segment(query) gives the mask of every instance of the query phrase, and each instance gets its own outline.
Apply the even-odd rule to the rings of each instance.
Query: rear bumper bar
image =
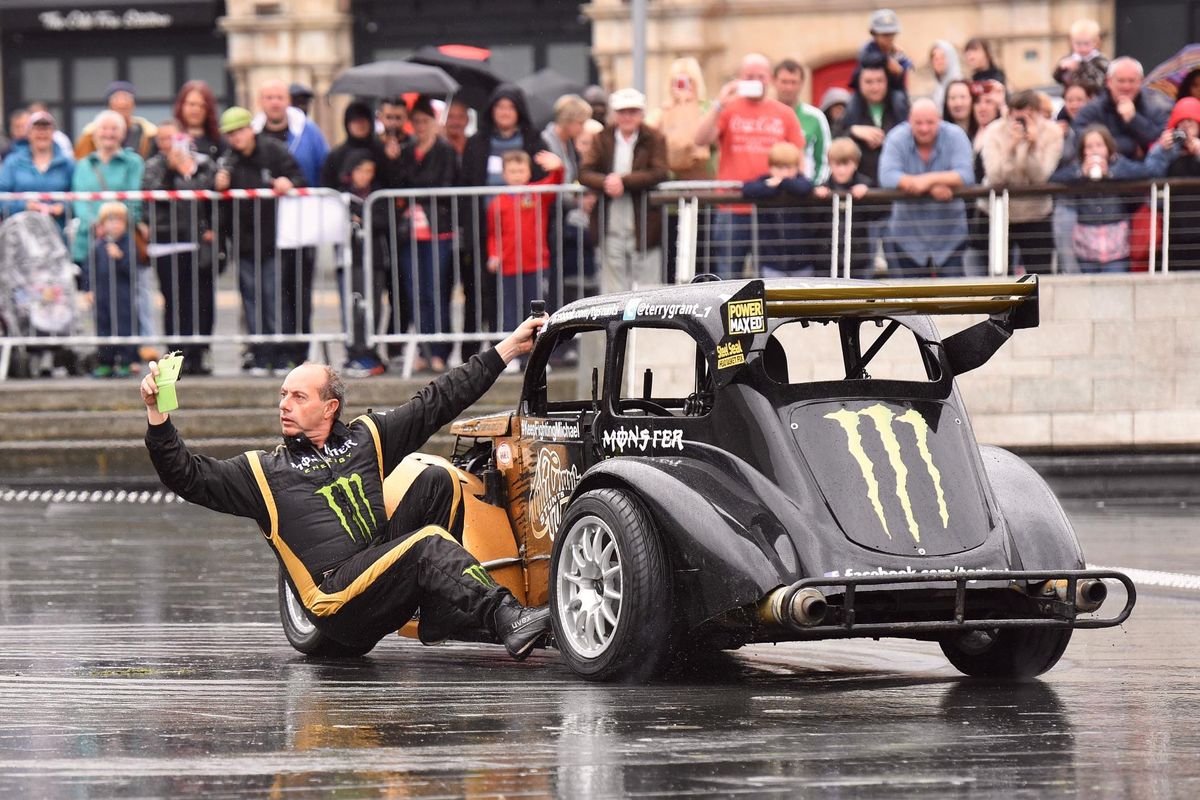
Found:
[[[1128,619],[1136,602],[1136,589],[1131,579],[1122,573],[1110,570],[1007,571],[993,570],[969,570],[906,574],[868,575],[849,577],[803,579],[789,586],[784,601],[786,608],[796,593],[807,588],[817,589],[828,598],[841,594],[842,603],[830,603],[830,616],[838,617],[837,622],[803,626],[791,621],[785,622],[789,629],[808,638],[838,638],[892,636],[910,637],[926,633],[953,632],[1007,628],[1033,628],[1086,629],[1114,627]],[[883,587],[900,590],[907,588],[951,588],[955,591],[953,619],[857,623],[856,618],[857,589],[865,587]],[[1037,605],[1039,614],[993,619],[967,619],[967,599],[971,591],[994,587],[967,588],[969,583],[1005,583],[1009,585],[1020,581],[1042,583],[1049,581],[1066,581],[1065,602],[1054,596],[1029,596]],[[1113,580],[1122,584],[1127,592],[1124,606],[1119,614],[1111,617],[1081,616],[1075,604],[1079,582],[1086,579]]]

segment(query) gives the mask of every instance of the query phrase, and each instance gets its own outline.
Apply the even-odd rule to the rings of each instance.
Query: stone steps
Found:
[[[11,483],[80,484],[115,480],[138,485],[157,482],[143,443],[147,420],[138,394],[136,378],[100,380],[83,378],[0,382],[0,480]],[[179,384],[181,409],[172,416],[193,453],[225,458],[252,449],[271,449],[281,441],[276,406],[281,377],[185,377]],[[388,376],[347,380],[347,419],[371,408],[384,410],[404,403],[429,382],[429,375],[405,379]],[[469,412],[470,417],[515,409],[521,393],[523,375],[504,375]],[[569,399],[577,391],[574,371],[562,371],[549,377],[548,393],[552,399]],[[448,456],[454,444],[447,427],[433,437],[422,451]]]
[[[119,411],[56,411],[0,412],[0,443],[12,444],[42,441],[67,441],[84,447],[96,441],[135,439],[140,441],[145,432],[147,423],[145,416],[137,408]],[[272,407],[242,408],[209,408],[182,410],[172,414],[172,419],[187,442],[199,438],[264,439],[278,438],[280,431],[278,415]],[[502,412],[514,406],[481,402],[472,408],[471,415],[483,415]]]
[[[15,483],[70,486],[75,484],[73,476],[80,476],[83,484],[107,479],[131,480],[140,485],[158,482],[140,434],[135,438],[95,439],[84,442],[74,442],[66,440],[39,440],[23,442],[0,441],[0,483],[10,481]],[[251,437],[197,437],[185,439],[192,453],[227,459],[251,449],[272,449],[281,442],[277,434],[273,436]],[[453,437],[445,433],[437,433],[421,451],[449,457],[453,446]]]
[[[0,383],[0,414],[33,411],[115,411],[140,410],[141,402],[138,393],[138,378],[116,379],[65,378],[40,380],[10,380]],[[182,410],[203,409],[250,408],[268,410],[274,406],[282,377],[185,377],[177,383]],[[347,379],[347,413],[359,413],[369,407],[380,409],[399,405],[411,397],[431,380],[429,376],[406,379],[380,376],[367,379]],[[501,376],[481,401],[492,405],[515,406],[521,391],[521,376]],[[574,373],[560,373],[549,377],[548,390],[552,397],[568,398],[574,391]],[[6,432],[0,427],[0,441]]]

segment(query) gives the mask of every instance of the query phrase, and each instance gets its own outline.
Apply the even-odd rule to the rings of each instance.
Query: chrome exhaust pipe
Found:
[[[812,627],[822,622],[828,610],[827,602],[823,594],[816,588],[808,587],[792,594],[789,587],[780,587],[767,596],[758,606],[758,617],[761,622],[770,625],[783,626],[798,625],[802,627]]]
[[[1091,578],[1082,580],[1077,582],[1075,604],[1077,611],[1086,613],[1098,610],[1107,598],[1108,590],[1103,580]]]
[[[1074,599],[1067,597],[1069,582],[1065,579],[1049,581],[1044,585],[1043,594],[1047,596],[1055,595],[1060,602],[1074,602],[1077,612],[1088,613],[1098,610],[1107,598],[1108,590],[1102,579],[1089,578],[1076,581],[1076,590]]]
[[[821,624],[828,610],[827,601],[821,592],[815,588],[809,587],[796,593],[793,597],[789,608],[790,616],[795,623],[803,627],[809,627]]]

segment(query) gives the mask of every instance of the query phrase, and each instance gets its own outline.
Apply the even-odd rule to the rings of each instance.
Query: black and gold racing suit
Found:
[[[386,412],[364,414],[346,425],[338,421],[320,449],[303,436],[289,437],[272,452],[253,451],[225,460],[190,454],[170,420],[147,429],[146,445],[162,483],[186,500],[218,511],[255,519],[273,549],[287,580],[319,631],[351,647],[373,643],[402,626],[420,608],[422,640],[440,639],[453,632],[490,632],[496,606],[511,596],[496,584],[449,532],[460,509],[453,508],[449,476],[442,470],[426,469],[388,522],[385,512],[382,479],[408,455],[421,447],[434,433],[476,402],[492,385],[505,363],[493,348],[431,382],[405,404]]]

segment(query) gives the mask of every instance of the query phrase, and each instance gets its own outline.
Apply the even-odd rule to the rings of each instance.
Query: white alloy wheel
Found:
[[[305,614],[302,605],[292,590],[290,586],[285,584],[284,588],[286,601],[285,606],[289,624],[300,635],[307,636],[315,632],[315,627]]]
[[[579,518],[566,533],[557,578],[559,620],[567,642],[562,642],[582,658],[596,658],[608,649],[622,620],[623,563],[621,549],[616,538],[606,522],[593,514]]]

